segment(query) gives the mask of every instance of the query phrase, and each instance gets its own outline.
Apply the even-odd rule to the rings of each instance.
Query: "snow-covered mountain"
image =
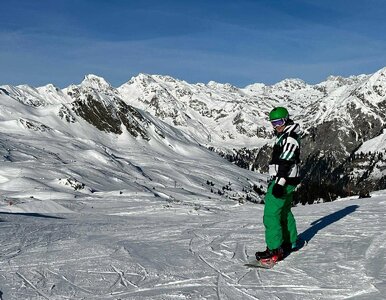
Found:
[[[359,178],[352,162],[358,148],[364,143],[382,134],[386,112],[386,67],[373,74],[354,76],[347,78],[331,76],[319,84],[310,85],[299,79],[287,79],[271,86],[258,83],[242,88],[214,82],[193,84],[167,76],[140,74],[117,88],[112,87],[104,78],[89,74],[79,85],[72,85],[62,90],[51,85],[35,88],[24,85],[15,87],[7,85],[0,87],[1,113],[0,118],[27,133],[33,126],[35,130],[93,139],[85,128],[91,128],[118,136],[127,134],[136,139],[147,141],[149,146],[156,140],[166,144],[168,139],[177,137],[186,144],[201,145],[215,151],[240,166],[265,172],[273,133],[266,116],[273,107],[280,105],[288,107],[293,119],[301,124],[305,132],[302,147],[304,182],[302,195],[315,195],[305,201],[327,196],[318,194],[318,190],[327,191],[329,199],[369,187],[369,184],[353,184],[354,188],[347,186],[347,179],[365,182],[363,175]],[[382,172],[365,173],[372,184],[372,188],[385,188]]]
[[[267,114],[274,106],[281,105],[288,107],[293,118],[302,125],[305,131],[302,154],[305,183],[300,194],[316,196],[311,199],[302,198],[303,202],[320,197],[329,199],[370,188],[385,188],[382,172],[368,174],[372,184],[348,184],[346,173],[348,167],[342,167],[362,144],[380,135],[383,129],[386,111],[386,67],[373,74],[345,77],[329,76],[326,81],[312,86],[299,79],[287,79],[274,85],[255,84],[239,89],[231,85],[212,82],[194,85],[168,77],[161,76],[139,75],[117,89],[123,98],[133,105],[149,111],[154,115],[194,136],[199,142],[210,147],[241,166],[252,168],[262,171],[266,171],[272,132],[267,120]],[[319,190],[328,191],[320,195]]]
[[[262,199],[251,190],[265,184],[265,176],[239,168],[197,143],[189,135],[142,110],[131,106],[122,100],[116,90],[103,80],[94,76],[87,76],[79,86],[73,85],[63,90],[49,86],[36,89],[26,86],[11,87],[2,85],[0,92],[0,152],[2,156],[0,175],[0,187],[3,199],[12,199],[45,198],[52,193],[59,191],[64,199],[73,198],[71,193],[76,190],[78,199],[86,198],[99,192],[106,192],[127,194],[150,195],[171,201],[182,202],[185,193],[216,202],[216,199],[232,199],[243,202],[248,199],[259,203]],[[202,201],[185,204],[197,208]],[[215,169],[220,173],[223,172],[224,176],[220,176],[211,171]]]
[[[307,132],[303,142],[304,148],[304,169],[306,173],[304,184],[307,188],[303,194],[312,194],[319,190],[324,189],[323,197],[333,199],[338,195],[347,195],[365,190],[380,189],[385,188],[384,172],[373,172],[369,169],[364,176],[358,176],[357,167],[354,163],[358,148],[366,142],[381,135],[385,127],[386,105],[386,67],[371,75],[363,75],[356,78],[352,77],[346,80],[340,79],[336,89],[331,89],[331,83],[327,82],[320,84],[326,87],[326,91],[331,90],[328,94],[314,103],[298,117],[304,121]],[[380,155],[375,160],[381,159]]]
[[[265,106],[260,98],[249,97],[246,93],[228,84],[222,84],[211,82],[207,84],[191,84],[165,76],[150,75],[140,74],[118,88],[121,97],[129,104],[147,111],[166,122],[190,134],[194,139],[202,144],[227,148],[231,146],[238,148],[245,145],[252,146],[263,145],[266,137],[271,134],[266,122],[266,113],[269,108]]]

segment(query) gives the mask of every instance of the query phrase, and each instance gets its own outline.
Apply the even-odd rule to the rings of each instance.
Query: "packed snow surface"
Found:
[[[181,194],[184,201],[170,201],[166,198],[150,196],[146,193],[105,193],[93,194],[78,201],[63,199],[63,194],[51,193],[49,199],[4,200],[0,209],[0,237],[1,241],[0,284],[3,299],[238,299],[383,299],[386,292],[386,271],[385,267],[386,223],[386,194],[381,192],[368,199],[343,199],[337,202],[294,207],[293,211],[297,219],[300,236],[309,243],[300,250],[292,254],[270,270],[245,268],[244,263],[253,257],[256,250],[264,248],[264,230],[262,225],[263,205],[249,203],[238,204],[231,200],[223,201],[208,201]],[[3,173],[1,181],[7,181]],[[196,202],[202,205],[189,205]]]

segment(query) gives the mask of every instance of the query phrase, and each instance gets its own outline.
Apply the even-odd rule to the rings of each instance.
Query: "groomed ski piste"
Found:
[[[264,248],[263,205],[239,201],[210,192],[211,187],[204,182],[211,179],[217,188],[230,182],[235,193],[248,184],[264,182],[264,176],[236,167],[216,155],[200,148],[171,142],[166,148],[156,147],[144,149],[140,143],[128,145],[115,141],[113,149],[106,150],[107,140],[99,140],[100,145],[82,139],[54,140],[36,135],[25,142],[19,136],[2,134],[3,161],[0,166],[1,203],[0,208],[0,288],[1,300],[42,299],[270,299],[384,299],[386,292],[385,248],[386,244],[386,191],[373,192],[371,198],[360,199],[356,196],[329,203],[293,207],[300,236],[308,242],[307,246],[288,257],[270,270],[245,268],[244,264],[253,257],[256,250]]]
[[[56,212],[58,208],[50,203],[40,206],[44,213],[39,213],[32,204],[23,206],[23,212],[16,206],[2,206],[0,231],[1,243],[1,267],[0,276],[2,299],[270,299],[383,299],[386,291],[385,255],[386,235],[384,231],[386,194],[381,194],[365,200],[347,199],[332,203],[294,208],[301,235],[308,239],[308,245],[298,252],[291,255],[270,270],[250,269],[242,266],[257,249],[263,247],[262,206],[249,204],[239,205],[224,203],[220,206],[193,211],[190,207],[175,205],[166,209],[162,203],[148,197],[122,197],[118,200],[110,195],[101,195],[87,201],[83,210],[64,214]],[[146,203],[144,209],[140,202]]]

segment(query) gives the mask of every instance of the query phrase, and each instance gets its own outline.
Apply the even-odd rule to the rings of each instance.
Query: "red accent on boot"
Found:
[[[260,259],[262,263],[275,263],[283,259],[284,255],[283,249],[281,248],[277,249],[272,251],[272,256],[267,258]]]

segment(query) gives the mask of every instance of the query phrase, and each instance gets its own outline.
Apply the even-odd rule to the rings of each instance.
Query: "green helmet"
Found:
[[[287,120],[289,117],[289,113],[287,109],[283,107],[275,107],[269,114],[269,120],[271,121],[281,119]]]

